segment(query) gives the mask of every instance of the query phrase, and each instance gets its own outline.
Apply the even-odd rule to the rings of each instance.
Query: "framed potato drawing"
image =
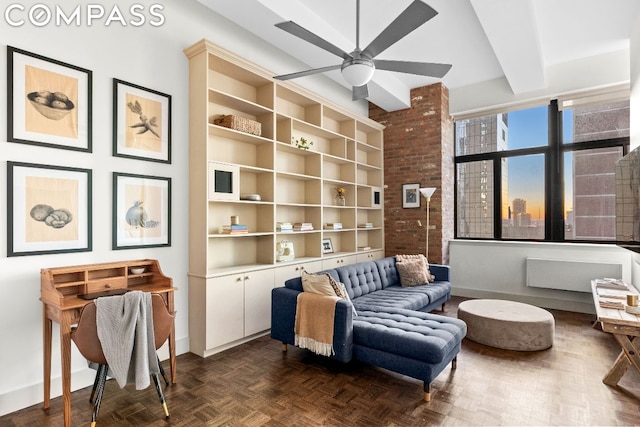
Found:
[[[7,141],[87,152],[92,152],[92,71],[12,47],[7,46]]]
[[[171,163],[171,96],[163,93],[117,79],[113,79],[113,115],[114,119],[113,140],[113,156],[124,157],[157,162]]]
[[[419,193],[420,183],[414,184],[403,184],[402,189],[402,208],[420,208],[420,202]]]
[[[91,218],[92,194],[92,170],[15,162],[8,161],[7,166],[7,198],[8,202],[7,231],[7,257],[15,256],[88,251],[92,251],[92,222]]]
[[[113,226],[112,249],[171,246],[171,178],[129,174],[113,172]]]

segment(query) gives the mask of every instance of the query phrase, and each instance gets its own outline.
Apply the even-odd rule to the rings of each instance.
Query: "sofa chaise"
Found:
[[[338,282],[344,283],[350,300],[338,300],[335,306],[333,345],[334,353],[330,357],[344,363],[354,359],[424,381],[424,400],[430,400],[431,383],[450,362],[455,369],[457,355],[466,332],[466,325],[462,320],[429,313],[436,308],[441,307],[450,299],[450,266],[429,264],[429,268],[436,280],[429,284],[407,287],[402,287],[395,257],[386,258],[343,266],[321,272],[327,273]],[[272,293],[271,337],[282,342],[284,352],[288,344],[295,345],[295,334],[294,330],[298,296],[303,290],[301,277],[286,280],[284,287],[275,288]]]

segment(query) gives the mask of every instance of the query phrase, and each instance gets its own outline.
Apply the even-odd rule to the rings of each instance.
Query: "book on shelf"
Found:
[[[248,229],[247,225],[239,224],[233,224],[229,225],[224,225],[220,227],[220,233],[223,234],[244,234],[248,233]]]
[[[305,223],[294,223],[293,226],[294,231],[310,231],[314,230],[313,224],[311,223],[303,222]]]
[[[276,225],[276,230],[280,232],[292,232],[293,230],[293,224],[289,222],[277,222]]]
[[[366,251],[371,249],[371,247],[369,246],[359,246],[358,249],[358,251]]]
[[[369,222],[365,222],[367,223],[362,223],[358,224],[358,228],[373,228],[373,223]]]
[[[329,229],[338,230],[343,229],[343,226],[341,222],[336,222],[338,223],[326,223],[325,225],[325,229]]]

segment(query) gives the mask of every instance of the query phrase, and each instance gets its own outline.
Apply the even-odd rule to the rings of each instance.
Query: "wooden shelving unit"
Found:
[[[282,286],[285,279],[301,274],[302,269],[316,271],[358,261],[384,257],[383,184],[383,126],[364,117],[360,117],[289,82],[274,81],[271,73],[203,39],[185,50],[190,66],[190,323],[191,351],[205,357],[263,334],[270,328],[270,294],[274,286]],[[212,165],[226,165],[233,171],[232,180],[239,180],[239,192],[220,199],[210,198],[211,182],[208,178]],[[261,135],[253,135],[213,124],[217,117],[229,114],[261,123]],[[276,246],[282,239],[292,242],[295,249],[295,260],[278,263]],[[276,230],[277,222],[311,222],[314,230],[288,233]],[[229,225],[231,216],[237,216],[248,229],[246,234],[222,234],[221,226]],[[346,188],[346,206],[336,206],[335,199],[337,186]],[[314,142],[309,150],[298,149],[292,142],[300,137]],[[332,239],[334,253],[322,254],[322,239]],[[326,230],[324,224],[337,222],[344,224],[342,230]],[[242,200],[239,195],[260,194],[260,201]],[[371,223],[374,227],[358,228],[359,223]],[[372,203],[374,191],[378,196],[378,204]]]

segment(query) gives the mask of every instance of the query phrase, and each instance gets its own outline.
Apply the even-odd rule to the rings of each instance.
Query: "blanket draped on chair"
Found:
[[[340,298],[308,292],[301,292],[297,298],[297,306],[295,320],[295,345],[301,348],[307,349],[317,354],[325,356],[330,356],[334,354],[333,343],[334,320],[335,314],[335,305]]]
[[[151,373],[158,373],[159,369],[155,346],[151,293],[132,291],[120,296],[104,297],[95,299],[96,309],[96,323],[98,336],[112,376],[122,389],[127,383],[135,383],[137,391],[143,389],[150,385],[149,377]]]

